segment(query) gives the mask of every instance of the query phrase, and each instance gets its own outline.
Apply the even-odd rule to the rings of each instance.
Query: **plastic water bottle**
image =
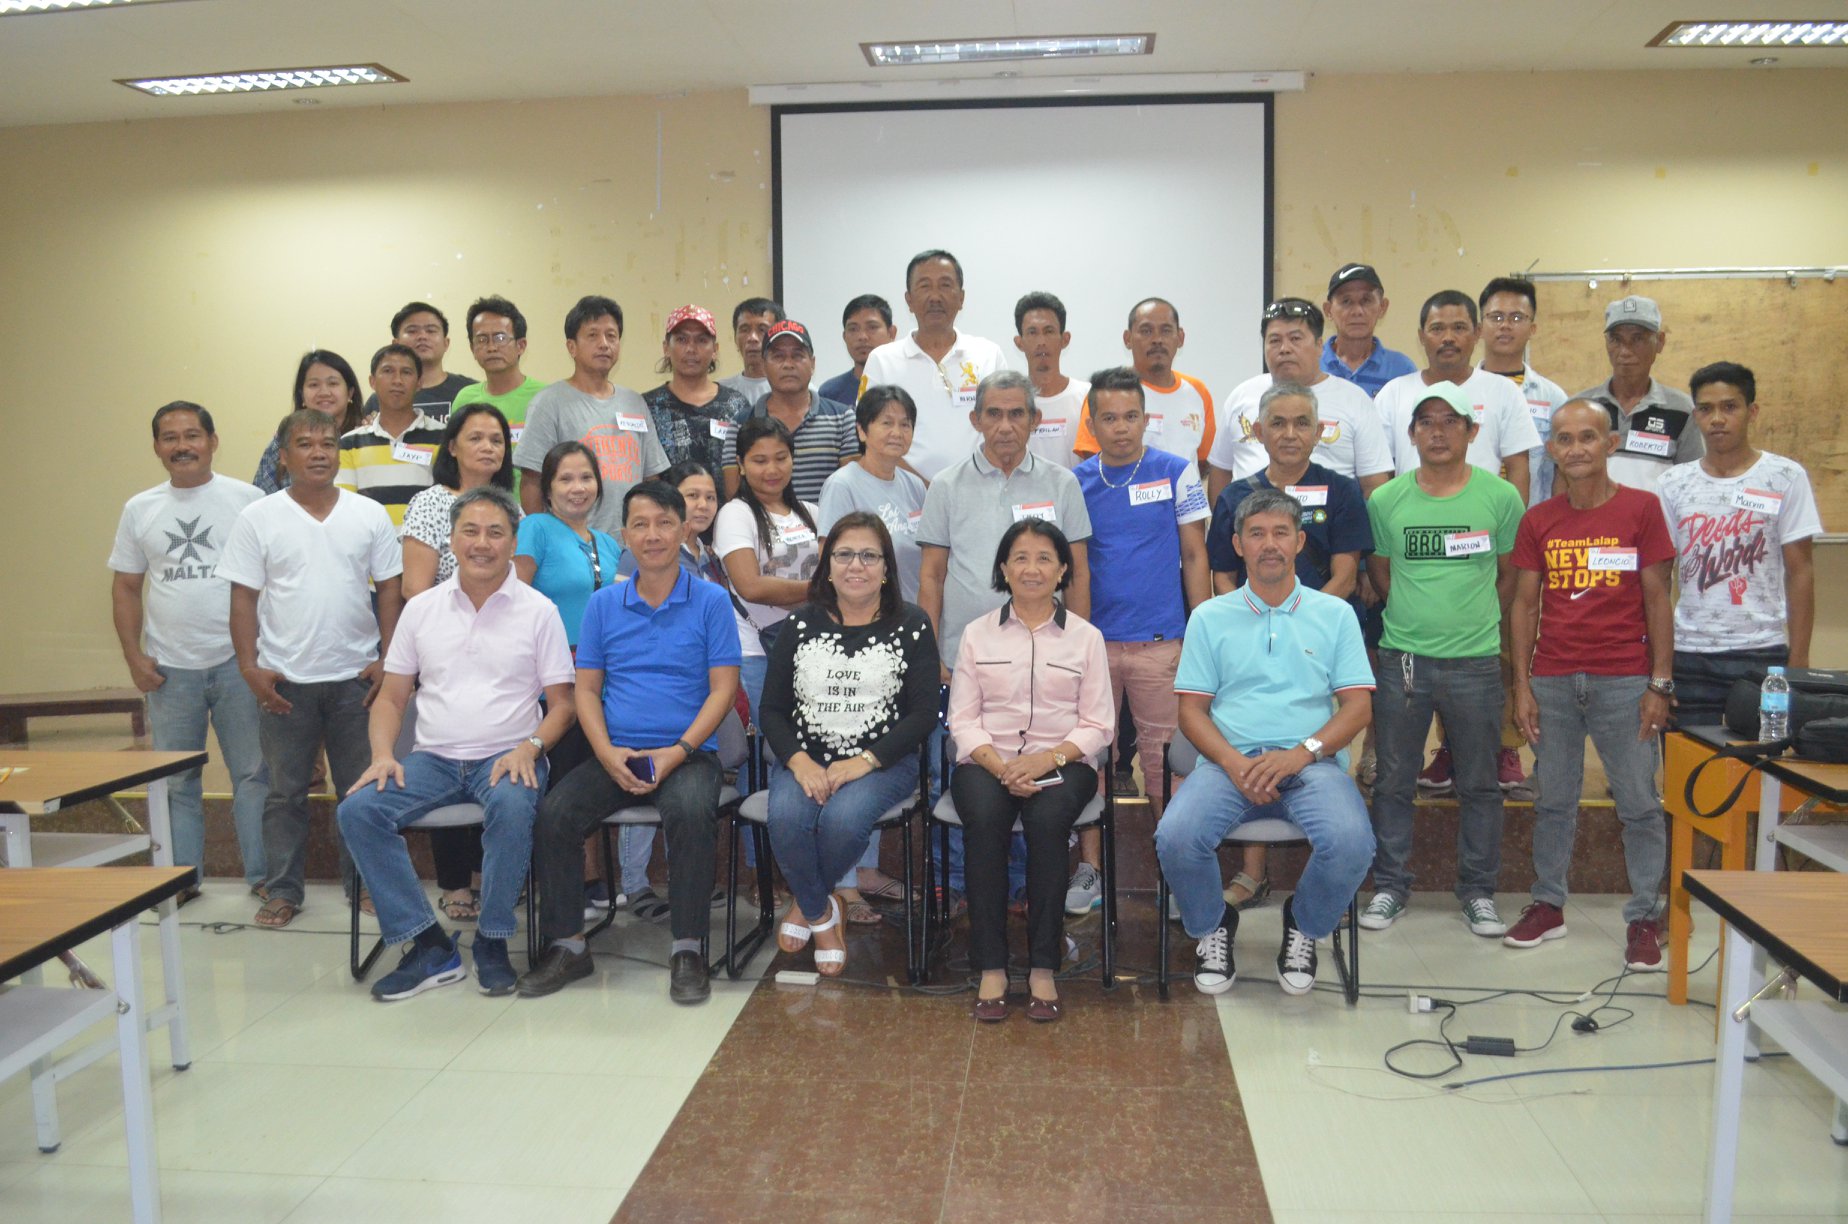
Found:
[[[1769,668],[1761,689],[1759,738],[1762,743],[1785,739],[1789,733],[1790,690],[1784,667],[1774,666]]]

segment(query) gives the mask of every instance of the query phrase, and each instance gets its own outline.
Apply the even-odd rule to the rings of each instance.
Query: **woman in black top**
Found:
[[[769,789],[769,834],[795,901],[779,930],[779,946],[794,953],[814,937],[818,972],[837,977],[846,964],[840,899],[829,890],[858,860],[879,817],[917,790],[919,777],[916,753],[937,722],[939,689],[937,640],[924,613],[899,598],[894,547],[884,523],[874,514],[855,512],[841,517],[827,537],[810,590],[810,602],[791,612],[770,650],[759,722],[769,744],[786,767],[773,773]]]

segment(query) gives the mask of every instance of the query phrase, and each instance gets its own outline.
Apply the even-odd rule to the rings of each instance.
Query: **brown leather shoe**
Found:
[[[1061,1015],[1061,1002],[1056,999],[1048,1000],[1035,997],[1030,999],[1026,1011],[1028,1019],[1037,1022],[1048,1023],[1057,1021]]]
[[[1006,995],[992,999],[983,999],[978,997],[972,1008],[972,1016],[977,1021],[987,1023],[1001,1022],[1007,1019],[1009,1012]]]

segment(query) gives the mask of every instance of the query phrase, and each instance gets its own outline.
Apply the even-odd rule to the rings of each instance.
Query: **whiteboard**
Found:
[[[1263,370],[1258,320],[1271,292],[1271,100],[1269,95],[1182,96],[1157,98],[784,107],[773,108],[773,270],[778,299],[816,338],[818,380],[851,368],[841,339],[840,312],[858,294],[875,293],[890,301],[901,337],[916,327],[903,301],[906,264],[930,247],[950,250],[963,264],[966,299],[957,330],[999,343],[1017,370],[1026,364],[1012,344],[1014,303],[1027,291],[1047,290],[1065,302],[1072,339],[1061,369],[1076,378],[1130,360],[1121,340],[1130,307],[1147,296],[1165,297],[1177,306],[1187,341],[1174,366],[1205,381],[1218,403],[1235,384]]]

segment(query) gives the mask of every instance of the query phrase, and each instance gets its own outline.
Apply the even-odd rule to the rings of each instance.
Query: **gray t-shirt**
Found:
[[[891,481],[883,481],[857,461],[836,470],[821,487],[816,523],[824,538],[838,520],[850,512],[865,511],[877,515],[886,525],[894,544],[901,595],[908,604],[917,602],[921,556],[917,535],[927,490],[919,476],[900,468]]]
[[[1617,483],[1655,493],[1662,476],[1673,466],[1699,461],[1705,454],[1704,438],[1693,419],[1694,404],[1688,394],[1653,380],[1635,408],[1620,414],[1618,447],[1608,460],[1608,476]],[[1599,398],[1616,403],[1609,379],[1574,398]]]
[[[742,373],[717,380],[720,385],[734,389],[744,396],[747,402],[754,404],[771,390],[768,378],[751,378]]]
[[[1071,471],[1031,454],[1006,477],[984,457],[979,447],[970,457],[942,470],[929,486],[917,535],[918,543],[946,547],[949,553],[938,636],[944,665],[954,667],[963,628],[973,620],[1001,606],[1008,596],[992,589],[995,553],[1011,523],[1030,516],[1053,521],[1073,544],[1088,540],[1093,531],[1081,487]]]
[[[638,392],[618,386],[610,397],[602,400],[561,381],[544,388],[533,397],[514,457],[515,467],[538,476],[548,452],[561,441],[580,441],[597,456],[603,485],[602,499],[589,519],[592,526],[615,535],[622,529],[622,499],[631,487],[648,477],[664,472],[670,465],[657,434],[650,411]]]

